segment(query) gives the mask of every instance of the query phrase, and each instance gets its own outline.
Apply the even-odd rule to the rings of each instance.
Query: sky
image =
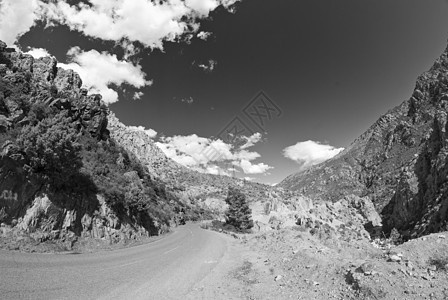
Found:
[[[442,0],[190,0],[149,1],[145,0],[90,0],[80,1],[0,0],[0,39],[36,57],[48,54],[57,57],[61,67],[75,69],[91,93],[100,93],[112,112],[125,124],[146,132],[167,155],[185,166],[203,172],[228,175],[269,184],[277,183],[290,174],[329,159],[344,149],[383,114],[410,97],[417,77],[429,68],[447,46],[448,32],[448,1]]]

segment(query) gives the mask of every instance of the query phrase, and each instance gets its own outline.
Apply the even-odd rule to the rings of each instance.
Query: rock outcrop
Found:
[[[416,86],[410,99],[386,113],[346,149],[334,158],[300,173],[291,175],[278,185],[288,189],[300,191],[311,198],[335,202],[346,195],[353,194],[362,197],[369,197],[375,205],[376,210],[382,214],[386,231],[396,228],[413,237],[445,229],[448,218],[447,210],[448,202],[445,194],[447,169],[446,154],[448,150],[446,140],[448,93],[448,48],[434,64],[430,70],[422,74],[417,80]]]
[[[93,238],[106,239],[113,243],[129,239],[138,239],[145,236],[155,235],[168,230],[170,214],[180,213],[183,208],[176,199],[169,199],[162,186],[147,178],[138,160],[119,148],[111,137],[107,128],[109,111],[99,95],[88,95],[87,90],[82,88],[82,81],[78,74],[72,71],[59,68],[55,57],[46,57],[37,59],[7,47],[4,43],[0,41],[0,221],[2,225],[3,238],[15,238],[22,233],[32,235],[35,241],[41,242],[47,240],[66,242],[71,247],[78,238]],[[38,152],[41,157],[31,157],[17,137],[34,130],[43,130],[47,133],[51,128],[52,134],[62,137],[71,136],[72,140],[66,142],[73,146],[62,151],[78,151],[74,157],[78,162],[79,171],[66,170],[74,176],[64,179],[61,171],[52,159],[58,160],[58,153],[52,156],[44,153],[53,151],[51,144],[48,149],[30,149]],[[94,158],[100,154],[91,149],[101,144],[102,155],[118,155],[131,166],[123,164],[115,170],[124,174],[123,180],[110,191],[98,188],[103,181],[107,182],[111,172],[106,166],[95,167],[99,159],[110,159],[110,157]],[[67,125],[57,127],[57,120],[63,120]],[[71,168],[62,161],[60,165],[64,168]],[[137,148],[145,146],[134,141]],[[59,142],[57,137],[54,142]]]

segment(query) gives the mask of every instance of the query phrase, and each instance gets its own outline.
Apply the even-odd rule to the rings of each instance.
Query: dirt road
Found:
[[[88,254],[30,254],[0,251],[0,299],[183,299],[188,298],[190,291],[198,295],[195,288],[204,278],[217,276],[217,270],[224,267],[223,257],[229,257],[228,250],[231,239],[215,232],[200,229],[197,225],[186,225],[176,229],[173,233],[162,239],[155,242],[126,249]],[[214,290],[209,285],[207,290]]]

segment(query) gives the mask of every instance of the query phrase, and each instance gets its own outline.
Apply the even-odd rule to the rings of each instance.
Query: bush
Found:
[[[396,228],[394,228],[391,230],[390,237],[389,236],[391,243],[395,244],[396,245],[400,244],[402,241],[402,237],[401,235]]]
[[[23,153],[25,154],[27,167],[30,172],[37,174],[41,174],[46,181],[57,185],[62,181],[67,181],[73,174],[77,174],[82,165],[82,160],[80,156],[81,146],[76,142],[77,138],[77,133],[73,126],[68,122],[66,114],[62,113],[53,118],[48,118],[44,119],[35,126],[28,125],[23,128],[17,142]]]
[[[233,226],[238,231],[246,232],[254,226],[253,221],[251,218],[251,210],[246,200],[245,195],[238,190],[234,188],[229,188],[228,195],[225,200],[229,207],[226,213],[226,224]]]

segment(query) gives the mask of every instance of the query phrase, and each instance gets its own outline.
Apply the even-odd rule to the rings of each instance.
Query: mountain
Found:
[[[165,183],[150,173],[136,155],[124,148],[108,130],[108,116],[110,112],[99,95],[87,95],[87,90],[81,88],[83,82],[75,71],[58,68],[56,59],[51,57],[36,59],[13,49],[0,42],[0,221],[1,225],[0,232],[4,242],[1,246],[8,246],[9,240],[25,234],[23,239],[40,242],[47,240],[66,243],[70,246],[80,238],[104,238],[112,243],[137,239],[167,231],[169,227],[189,219],[194,219],[207,212],[194,205],[188,205],[165,188]]]
[[[82,88],[81,78],[74,71],[58,68],[56,58],[46,57],[37,59],[8,47],[0,41],[0,236],[5,238],[0,246],[9,247],[10,241],[24,234],[27,241],[52,241],[67,243],[70,247],[76,241],[92,238],[106,238],[111,244],[167,232],[171,226],[191,220],[221,216],[226,208],[225,199],[229,186],[239,188],[252,203],[269,200],[271,191],[275,189],[282,199],[293,201],[298,194],[257,183],[247,182],[236,178],[200,173],[189,169],[168,158],[145,132],[123,125],[101,100],[101,95],[88,95],[87,90]]]
[[[448,218],[447,176],[448,172],[447,114],[448,96],[448,47],[430,69],[418,77],[415,88],[411,97],[379,118],[371,127],[342,152],[333,158],[302,172],[290,175],[278,185],[283,188],[298,191],[311,198],[334,202],[349,194],[370,198],[383,218],[383,224],[386,231],[396,228],[410,238],[446,229]]]
[[[249,202],[253,202],[267,200],[271,191],[276,191],[285,200],[300,196],[298,193],[280,189],[256,182],[247,181],[233,177],[202,173],[196,171],[183,166],[166,156],[163,152],[147,134],[143,131],[131,128],[121,123],[113,113],[109,113],[107,127],[111,137],[125,149],[136,156],[148,170],[152,177],[165,183],[167,189],[186,201],[191,204],[196,204],[205,209],[218,209],[217,213],[222,214],[226,206],[224,201],[229,187],[236,187],[242,191],[246,196]],[[209,203],[211,199],[214,204]]]

